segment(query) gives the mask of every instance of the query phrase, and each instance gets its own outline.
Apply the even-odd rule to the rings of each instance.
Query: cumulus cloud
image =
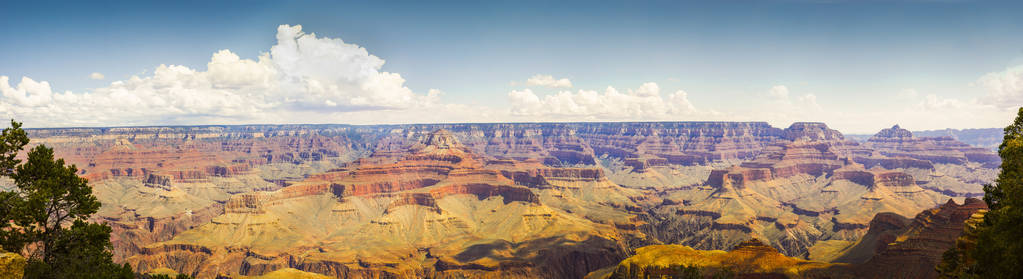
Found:
[[[149,77],[134,76],[88,92],[53,92],[49,83],[24,77],[13,87],[8,76],[0,76],[0,114],[40,126],[91,125],[190,124],[202,122],[220,123],[292,122],[349,122],[344,119],[316,119],[339,113],[372,110],[421,110],[438,105],[440,92],[432,90],[426,94],[417,94],[405,86],[405,81],[399,74],[381,71],[385,61],[357,45],[348,43],[336,38],[319,37],[312,33],[304,33],[301,26],[280,25],[277,31],[277,43],[256,59],[243,59],[229,50],[222,50],[213,54],[204,71],[176,65],[159,65]],[[93,78],[103,75],[94,72]],[[309,111],[317,114],[310,118]]]
[[[823,108],[819,101],[835,101],[834,95],[818,95],[784,85],[777,85],[730,99],[717,107],[726,113],[691,102],[689,93],[682,90],[664,90],[657,83],[649,82],[634,88],[621,89],[609,86],[602,90],[574,89],[570,79],[538,74],[523,82],[528,88],[507,92],[508,106],[498,108],[441,102],[444,92],[434,89],[416,93],[405,85],[405,80],[400,74],[383,71],[385,60],[357,45],[303,31],[301,26],[280,25],[277,30],[275,44],[255,58],[243,58],[227,49],[212,54],[204,70],[177,65],[160,65],[144,74],[110,82],[107,86],[83,92],[55,91],[48,82],[25,77],[18,79],[0,75],[0,116],[26,122],[30,127],[189,124],[298,123],[347,123],[360,124],[393,123],[525,121],[587,121],[708,120],[767,121],[776,126],[787,126],[794,121],[823,121],[832,126],[859,132],[873,131],[894,121],[914,129],[924,129],[1004,126],[1023,102],[1023,65],[981,76],[974,84],[985,92],[975,95],[943,96],[907,89],[887,100],[876,100],[885,105],[852,108],[845,106]],[[102,79],[103,74],[93,73],[89,78]]]
[[[89,75],[90,79],[97,80],[102,80],[106,77],[101,73],[97,72],[94,72]]]
[[[939,95],[929,92],[922,92],[912,88],[903,90],[893,95],[891,108],[861,108],[856,111],[849,111],[842,113],[829,109],[821,116],[829,122],[860,131],[876,131],[878,123],[899,124],[908,129],[919,130],[954,128],[1004,127],[1012,121],[1019,107],[1023,105],[1023,64],[1000,71],[983,74],[972,84],[977,91],[966,90],[960,93]],[[876,127],[869,128],[872,124]]]
[[[561,91],[555,94],[540,96],[530,89],[514,90],[507,94],[511,105],[511,114],[516,116],[547,120],[668,120],[673,119],[677,120],[700,113],[712,113],[699,111],[689,100],[687,92],[680,90],[663,97],[658,83],[648,82],[635,89],[629,89],[623,92],[613,87],[608,87],[601,93],[593,90]]]
[[[1012,67],[1000,72],[989,73],[979,78],[976,84],[980,85],[988,90],[988,95],[984,98],[983,102],[1002,108],[1017,108],[1023,105],[1023,65]]]
[[[556,79],[551,75],[545,75],[537,74],[527,79],[526,84],[530,86],[540,86],[550,88],[572,88],[573,86],[570,80],[566,78]]]
[[[767,95],[771,98],[777,100],[784,101],[788,101],[789,97],[789,91],[787,86],[783,85],[775,85],[768,91]]]

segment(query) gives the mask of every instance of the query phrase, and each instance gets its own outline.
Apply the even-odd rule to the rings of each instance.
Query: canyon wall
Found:
[[[522,277],[577,278],[595,270],[614,265],[640,247],[652,244],[682,244],[698,249],[727,249],[754,237],[786,257],[805,257],[821,243],[854,243],[869,234],[877,215],[908,218],[947,201],[982,195],[981,184],[992,181],[999,161],[991,150],[969,146],[952,138],[917,137],[898,126],[883,130],[866,142],[853,141],[822,123],[798,123],[779,129],[762,122],[623,122],[619,123],[521,123],[385,125],[266,125],[29,129],[32,144],[47,144],[88,178],[103,206],[94,219],[112,225],[115,260],[130,263],[141,271],[165,268],[201,277],[257,275],[288,268],[338,277]]]

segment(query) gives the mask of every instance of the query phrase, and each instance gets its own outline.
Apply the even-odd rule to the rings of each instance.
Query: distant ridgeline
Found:
[[[913,135],[920,137],[951,137],[959,141],[978,147],[986,148],[992,150],[996,150],[1001,143],[1003,138],[1003,128],[978,128],[976,129],[950,129],[936,130],[912,131]],[[858,141],[865,141],[874,135],[867,134],[849,134],[848,137]]]
[[[968,217],[983,193],[982,184],[993,181],[1001,160],[989,147],[974,147],[952,137],[923,137],[896,126],[856,142],[823,123],[795,123],[784,129],[761,122],[596,122],[592,123],[497,123],[388,125],[238,125],[28,129],[33,144],[53,146],[56,156],[76,165],[104,206],[92,218],[111,225],[115,261],[129,263],[139,272],[179,272],[203,278],[306,272],[344,278],[440,277],[539,278],[579,278],[601,269],[604,275],[641,276],[675,272],[637,263],[618,264],[638,251],[704,255],[696,250],[733,250],[711,268],[755,268],[729,265],[729,260],[764,254],[780,262],[804,263],[806,270],[764,269],[768,273],[806,275],[837,268],[855,275],[863,270],[891,270],[883,259],[936,259],[932,252],[948,248],[960,229],[953,221]],[[664,244],[684,245],[690,248],[643,249],[639,247]],[[762,245],[742,244],[749,239],[762,240]]]

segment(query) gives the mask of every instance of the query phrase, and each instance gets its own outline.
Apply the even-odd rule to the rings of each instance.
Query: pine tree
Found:
[[[29,261],[24,278],[134,278],[129,265],[118,265],[112,262],[112,255],[109,251],[111,228],[104,224],[88,223],[87,219],[99,209],[100,205],[86,179],[79,177],[75,165],[67,166],[63,159],[55,159],[51,148],[41,145],[34,148],[27,154],[27,160],[23,163],[15,157],[30,142],[20,123],[12,121],[11,126],[0,133],[0,174],[13,180],[15,188],[10,191],[0,192],[0,242],[5,250],[27,252]]]
[[[994,185],[986,185],[984,201],[988,203],[990,210],[985,216],[984,221],[978,228],[976,247],[969,252],[971,257],[976,260],[975,266],[965,268],[966,272],[984,278],[1018,278],[1023,272],[1023,223],[1023,108],[1020,108],[1017,117],[1012,125],[1006,127],[1003,142],[999,147],[999,154],[1002,159],[1001,171]]]

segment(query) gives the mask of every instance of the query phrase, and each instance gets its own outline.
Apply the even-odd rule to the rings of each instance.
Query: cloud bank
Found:
[[[1019,107],[1023,102],[1023,65],[1019,65],[1005,70],[1001,72],[990,73],[983,76],[976,82],[991,93],[984,98],[983,102],[992,105],[1002,108],[1008,108]]]
[[[436,106],[440,91],[432,90],[426,94],[417,94],[408,88],[400,74],[381,71],[385,61],[371,54],[365,49],[338,39],[318,37],[314,34],[303,32],[301,26],[280,25],[277,31],[277,43],[255,60],[244,59],[227,49],[213,54],[204,71],[176,65],[159,65],[148,78],[135,76],[86,93],[54,92],[49,83],[24,77],[15,86],[11,86],[9,77],[0,75],[0,111],[8,117],[43,126],[226,123],[325,122],[346,122],[345,119],[328,119],[346,112],[377,110],[408,110]],[[323,118],[308,118],[311,111]],[[102,74],[94,73],[91,78],[102,78]]]
[[[781,84],[723,96],[717,92],[698,92],[695,96],[681,89],[664,90],[655,82],[642,83],[635,88],[576,89],[570,79],[538,74],[511,86],[520,86],[499,97],[506,101],[502,107],[442,102],[443,92],[437,89],[414,93],[400,74],[382,71],[385,61],[357,45],[303,31],[301,26],[282,25],[277,28],[275,44],[254,59],[244,59],[227,49],[212,54],[205,70],[176,65],[158,65],[148,76],[135,76],[84,92],[54,91],[48,82],[25,77],[18,80],[0,75],[0,116],[25,122],[30,127],[279,123],[346,123],[355,124],[528,121],[765,121],[782,128],[796,121],[821,121],[844,131],[867,133],[897,123],[911,129],[928,129],[1005,126],[1023,102],[1023,65],[981,75],[972,85],[981,93],[972,95],[945,96],[909,89],[892,93],[889,99],[876,100],[877,107],[850,107],[825,95]],[[725,106],[698,105],[690,100],[708,96],[715,98],[729,98]],[[105,78],[102,73],[91,73],[90,78],[98,80]]]
[[[647,82],[635,89],[628,89],[624,93],[613,87],[608,87],[601,93],[592,90],[564,91],[541,97],[530,89],[514,90],[508,93],[511,107],[511,113],[515,116],[556,120],[610,120],[614,121],[631,120],[647,120],[686,119],[705,112],[698,111],[688,98],[688,94],[684,91],[680,90],[662,97],[660,88],[657,83]]]

